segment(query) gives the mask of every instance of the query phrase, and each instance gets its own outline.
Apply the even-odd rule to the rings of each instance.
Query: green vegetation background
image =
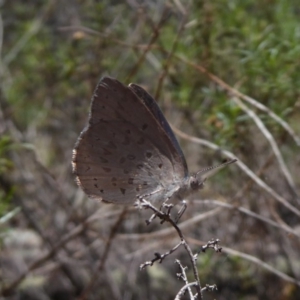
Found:
[[[26,171],[19,168],[18,159],[28,159],[23,150],[35,152],[37,158],[56,180],[67,195],[68,201],[72,202],[77,189],[73,180],[70,163],[72,149],[78,135],[86,122],[90,99],[98,80],[105,75],[110,75],[125,83],[135,82],[144,86],[157,99],[172,122],[184,131],[209,140],[233,152],[252,169],[258,169],[273,152],[262,141],[262,136],[243,111],[230,100],[231,96],[207,76],[179,59],[184,58],[196,65],[201,65],[231,86],[262,103],[286,121],[300,135],[300,13],[299,0],[265,0],[169,1],[139,1],[143,7],[138,7],[135,1],[74,1],[26,1],[16,0],[1,2],[1,65],[0,166],[0,214],[4,215],[19,205],[15,198],[22,198],[27,189],[19,180],[18,174]],[[203,273],[222,287],[220,293],[211,296],[220,299],[242,299],[300,299],[298,289],[282,280],[274,279],[281,288],[271,287],[274,276],[260,272],[259,281],[255,279],[256,270],[243,261],[218,261],[220,268],[212,267],[208,258]],[[299,188],[299,148],[279,125],[260,111],[254,109],[279,143],[282,152]],[[246,179],[237,173],[230,176],[217,177],[223,187],[216,187],[229,197]],[[187,149],[187,159],[193,171],[198,170],[197,163],[203,167],[214,162],[215,156],[210,150],[205,158],[194,158],[195,149],[189,149],[188,142],[180,140]],[[270,181],[284,194],[288,194],[278,170],[275,163]],[[6,224],[6,230],[28,227],[28,223],[18,214],[16,220]],[[283,217],[292,226],[299,224],[299,218],[295,218],[286,213]],[[252,197],[258,201],[265,196],[256,190],[243,197]],[[253,230],[256,239],[261,241],[267,233]],[[34,185],[39,185],[39,178],[26,178]],[[170,299],[177,291],[171,290],[165,299]],[[282,271],[295,275],[286,265]],[[250,207],[255,210],[259,204],[251,201]],[[151,48],[143,58],[143,52],[150,43]],[[161,299],[152,289],[154,299]]]

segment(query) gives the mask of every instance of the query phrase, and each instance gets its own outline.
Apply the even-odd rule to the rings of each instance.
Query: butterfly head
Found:
[[[198,176],[198,172],[197,174],[191,175],[189,181],[190,188],[192,191],[196,191],[203,188],[204,187],[204,183],[206,179],[207,178],[201,178],[201,176]]]
[[[221,169],[228,165],[237,161],[236,159],[232,159],[223,163],[220,165],[215,166],[206,168],[197,172],[196,174],[190,176],[189,184],[192,191],[195,191],[203,188],[204,187],[204,183],[206,180],[206,179],[210,177],[216,173]]]

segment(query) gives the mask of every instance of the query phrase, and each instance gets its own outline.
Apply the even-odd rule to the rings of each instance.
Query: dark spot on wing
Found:
[[[114,177],[112,177],[111,182],[112,180],[112,185],[115,186],[117,186],[117,182],[116,184],[117,179]]]
[[[120,192],[121,191],[123,195],[125,195],[126,189],[122,188],[120,188]]]
[[[133,184],[133,182],[134,178],[129,178],[128,180],[128,184]]]

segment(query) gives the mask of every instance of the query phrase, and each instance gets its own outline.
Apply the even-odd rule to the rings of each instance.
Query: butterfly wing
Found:
[[[184,168],[185,176],[188,176],[188,167],[186,162],[185,157],[179,144],[169,124],[156,102],[152,97],[151,95],[146,92],[143,88],[135,84],[130,84],[129,87],[131,89],[135,92],[148,108],[164,130],[165,130],[166,135],[169,139],[175,148],[177,153],[178,159],[180,163]]]
[[[108,202],[124,204],[134,203],[138,197],[156,193],[162,197],[164,196],[164,190],[174,183],[182,180],[186,174],[185,166],[181,164],[182,160],[175,146],[160,122],[147,106],[131,89],[114,79],[106,77],[101,80],[96,88],[92,101],[91,109],[88,124],[81,134],[75,146],[73,153],[73,170],[77,177],[77,182],[89,196]]]

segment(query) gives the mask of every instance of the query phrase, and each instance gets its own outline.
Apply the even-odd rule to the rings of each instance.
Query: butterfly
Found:
[[[237,160],[230,160],[216,167],[210,167],[190,175],[183,152],[170,126],[156,102],[143,88],[135,84],[126,86],[117,80],[109,77],[105,77],[100,80],[95,90],[92,100],[88,123],[79,136],[73,152],[72,164],[77,183],[89,197],[116,204],[133,204],[142,199],[152,202],[179,201],[202,188],[206,179],[220,169]]]

